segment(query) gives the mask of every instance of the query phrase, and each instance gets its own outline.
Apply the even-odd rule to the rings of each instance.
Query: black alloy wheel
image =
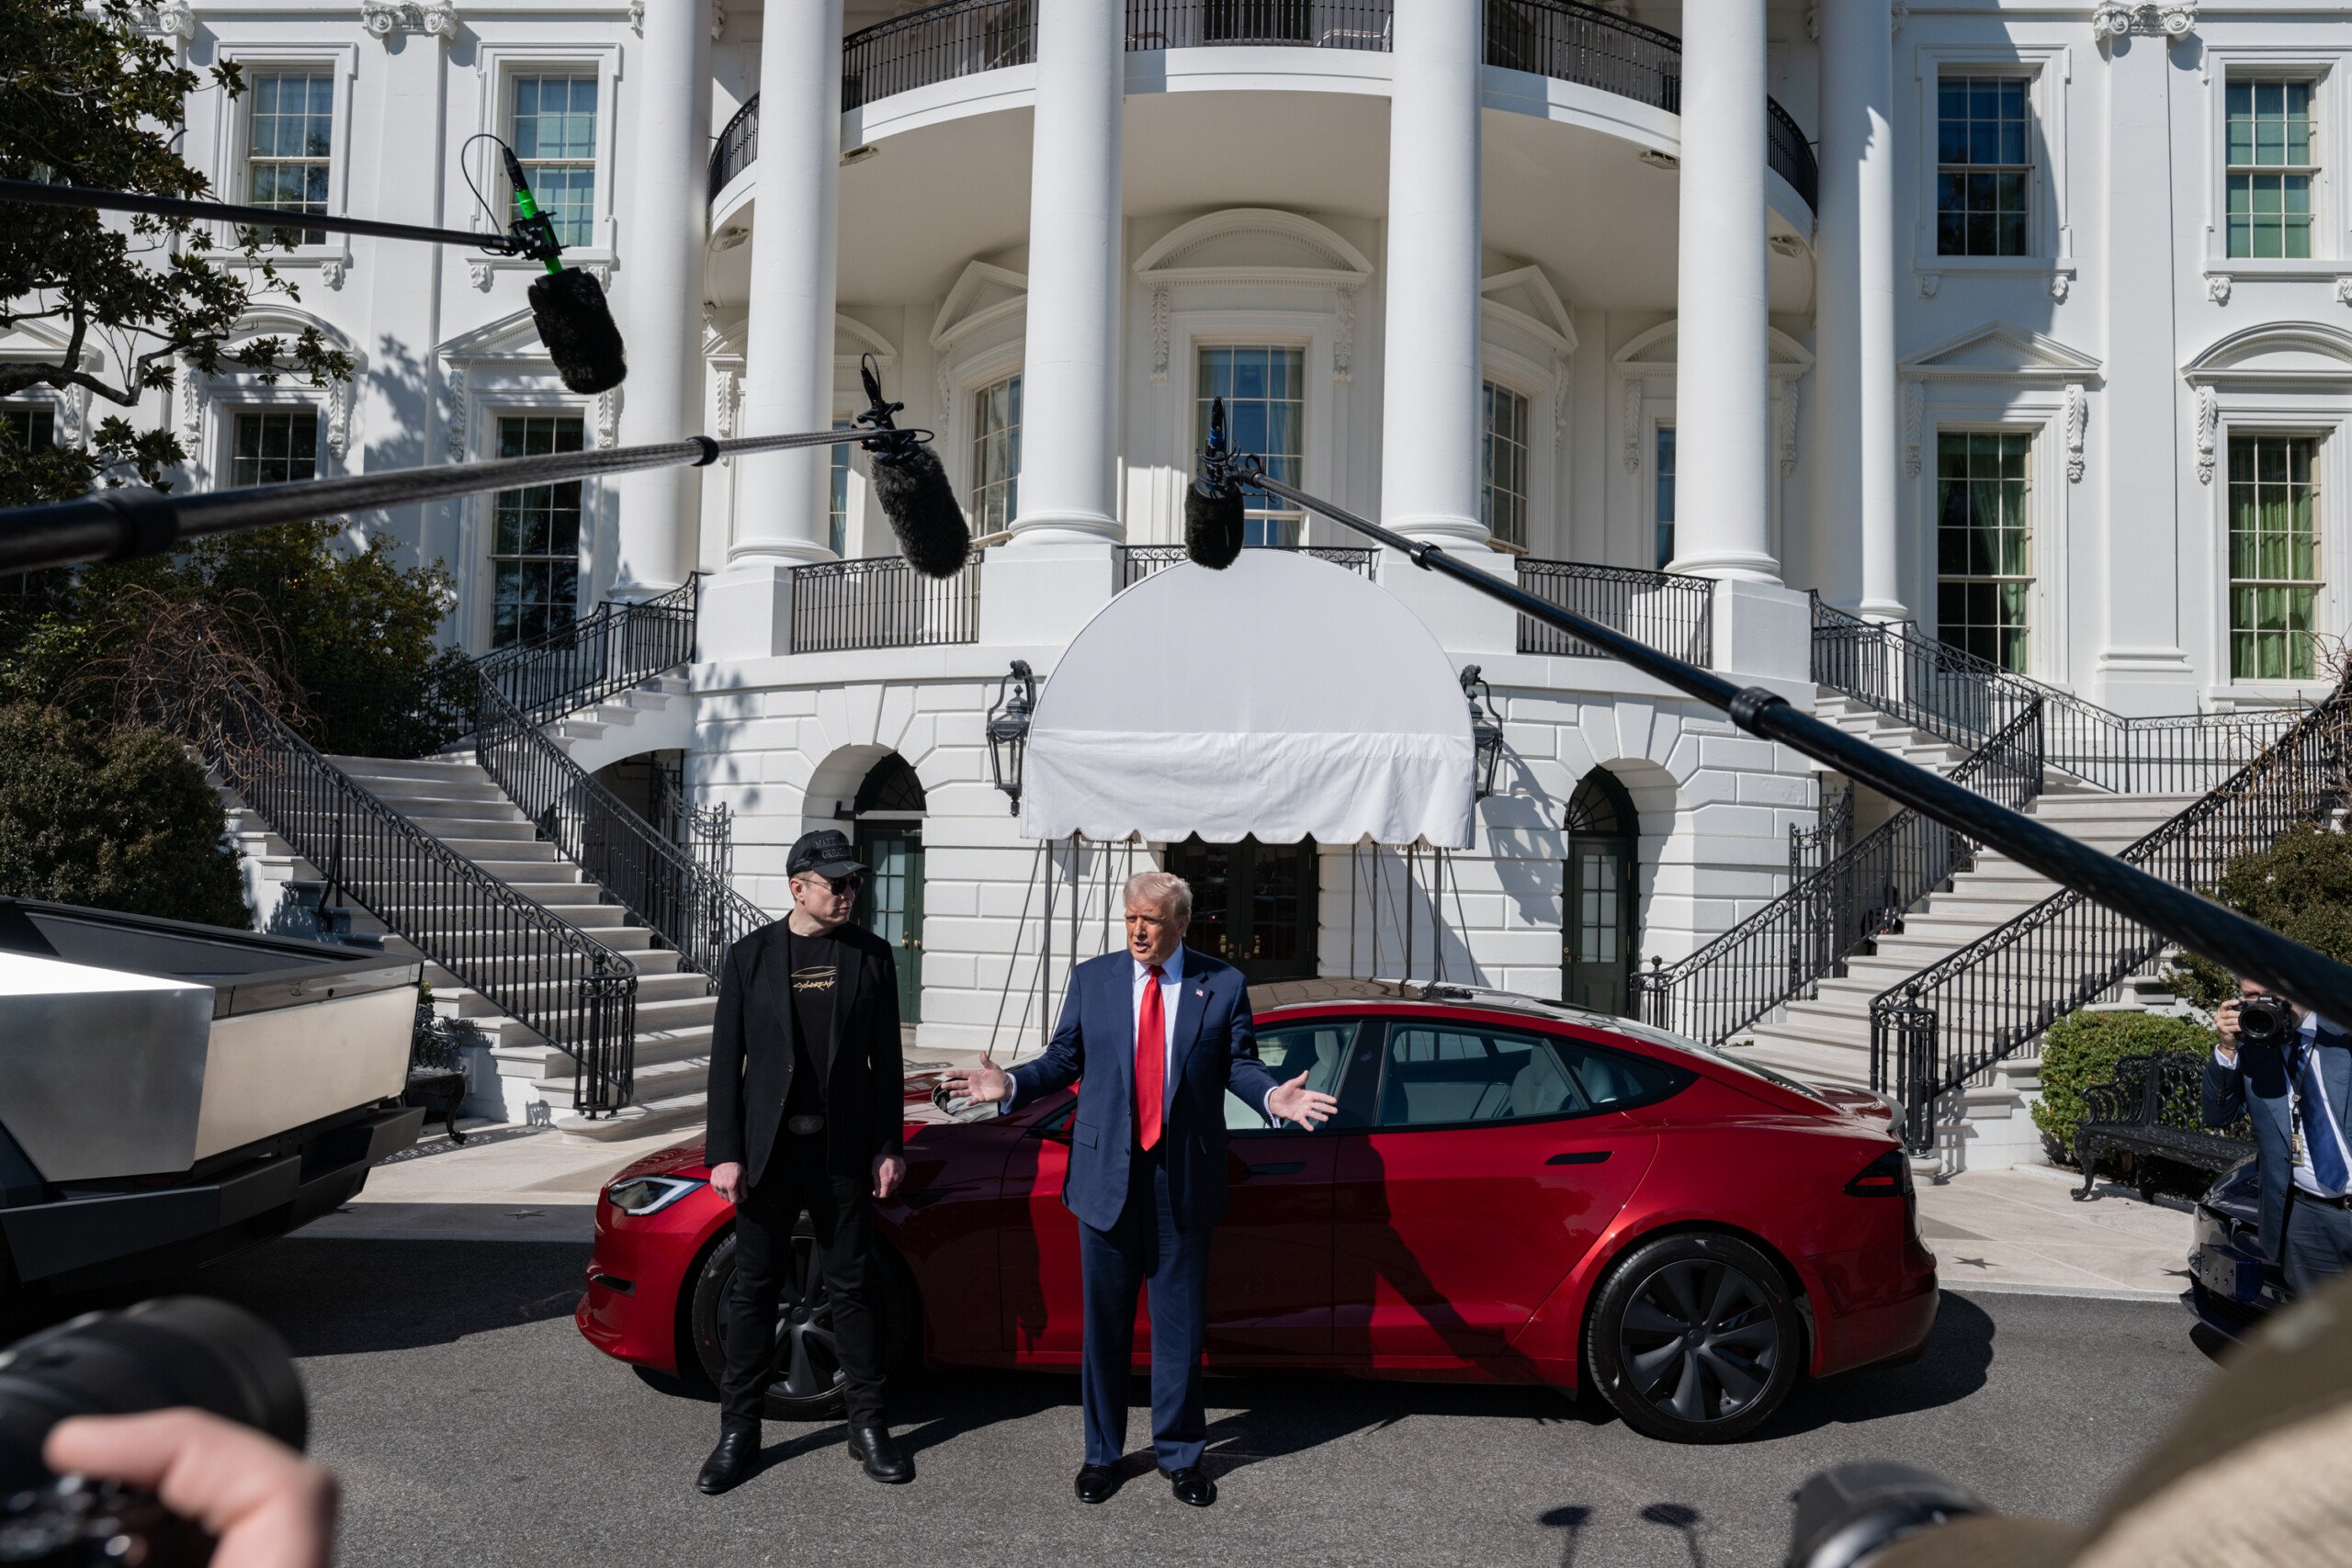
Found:
[[[772,1379],[765,1393],[765,1415],[769,1419],[806,1421],[835,1417],[845,1409],[845,1394],[832,1309],[813,1234],[804,1220],[793,1237],[793,1262],[779,1298]],[[695,1360],[712,1388],[720,1383],[725,1366],[724,1336],[730,1311],[737,1243],[731,1230],[712,1250],[696,1275],[690,1309],[690,1334]],[[896,1261],[878,1252],[872,1265],[885,1365],[894,1372],[909,1365],[916,1340],[912,1290]]]
[[[1804,1353],[1803,1327],[1790,1292],[1773,1262],[1749,1243],[1721,1234],[1690,1232],[1644,1244],[1613,1269],[1598,1293],[1588,1324],[1585,1356],[1597,1387],[1628,1427],[1671,1442],[1724,1442],[1746,1434],[1770,1416],[1792,1386]]]

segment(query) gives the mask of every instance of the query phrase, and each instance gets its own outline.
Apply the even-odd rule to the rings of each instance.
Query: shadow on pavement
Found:
[[[1780,1410],[1755,1431],[1752,1441],[1783,1438],[1833,1425],[1867,1422],[1934,1409],[1959,1402],[1984,1387],[1994,1358],[1995,1323],[1983,1306],[1948,1292],[1942,1295],[1934,1329],[1921,1356],[1909,1365],[1862,1369],[1821,1382],[1800,1381]]]

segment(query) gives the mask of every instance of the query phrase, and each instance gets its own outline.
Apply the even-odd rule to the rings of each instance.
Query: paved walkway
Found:
[[[2187,1288],[2185,1256],[2190,1236],[2190,1204],[2177,1198],[2144,1204],[2132,1190],[2102,1182],[2088,1201],[2073,1201],[2074,1174],[2041,1166],[1964,1174],[1918,1192],[1922,1229],[1947,1288],[2169,1300]],[[435,1133],[374,1172],[358,1200],[303,1233],[323,1237],[426,1240],[586,1241],[593,1235],[594,1197],[605,1180],[626,1165],[680,1138],[678,1131],[610,1144],[571,1143],[550,1129],[482,1124],[460,1148]]]

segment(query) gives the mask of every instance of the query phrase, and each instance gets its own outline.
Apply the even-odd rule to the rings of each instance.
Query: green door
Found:
[[[855,829],[855,854],[873,870],[862,890],[855,919],[895,948],[901,1021],[910,1024],[921,1021],[923,852],[919,823],[860,822]]]

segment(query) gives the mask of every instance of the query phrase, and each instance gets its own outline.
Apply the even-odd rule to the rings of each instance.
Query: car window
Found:
[[[1655,1101],[1674,1092],[1688,1083],[1690,1077],[1670,1066],[1638,1056],[1596,1048],[1577,1041],[1554,1039],[1552,1043],[1595,1110],[1604,1111]]]
[[[1355,1020],[1324,1020],[1261,1028],[1255,1036],[1260,1059],[1279,1082],[1287,1083],[1306,1071],[1309,1089],[1335,1095],[1358,1026]],[[1224,1098],[1225,1122],[1229,1132],[1265,1131],[1268,1125],[1260,1110],[1228,1090]]]
[[[1522,1120],[1587,1112],[1594,1108],[1587,1089],[1565,1067],[1552,1043],[1541,1036],[1450,1022],[1436,1024],[1393,1024],[1390,1029],[1376,1123],[1384,1128]]]

